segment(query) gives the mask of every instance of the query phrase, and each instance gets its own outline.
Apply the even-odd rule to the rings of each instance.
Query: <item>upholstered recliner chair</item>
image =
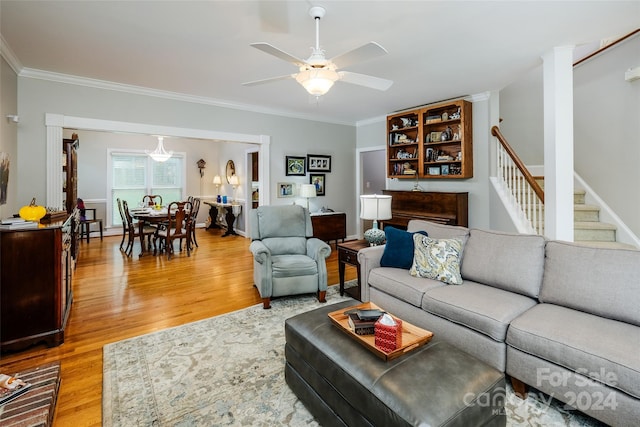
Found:
[[[271,297],[309,293],[317,293],[319,302],[326,302],[327,274],[325,259],[331,254],[331,246],[313,236],[313,230],[310,216],[304,207],[296,205],[285,206],[261,206],[250,211],[252,242],[249,247],[254,257],[254,283],[260,294],[265,309],[270,308]]]

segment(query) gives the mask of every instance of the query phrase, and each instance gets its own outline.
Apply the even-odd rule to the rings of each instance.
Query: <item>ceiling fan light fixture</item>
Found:
[[[300,72],[296,76],[296,81],[302,85],[306,89],[308,93],[314,96],[321,96],[326,94],[331,88],[335,82],[340,78],[338,74],[335,70],[323,68],[313,69],[306,69]]]
[[[164,149],[163,141],[164,137],[158,135],[158,144],[156,148],[153,152],[146,151],[146,154],[150,156],[154,161],[160,162],[164,162],[171,158],[173,154],[173,150],[168,152]]]

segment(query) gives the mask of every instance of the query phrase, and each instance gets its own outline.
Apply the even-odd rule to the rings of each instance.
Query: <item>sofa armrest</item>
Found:
[[[380,245],[376,246],[373,246],[362,249],[358,252],[358,260],[360,267],[360,269],[361,300],[364,302],[369,301],[369,285],[368,280],[371,270],[380,266],[380,261],[384,251],[385,245]]]

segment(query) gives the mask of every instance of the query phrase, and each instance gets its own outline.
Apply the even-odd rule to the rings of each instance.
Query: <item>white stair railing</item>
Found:
[[[521,213],[521,218],[528,226],[530,232],[535,234],[544,235],[544,194],[541,188],[509,145],[495,125],[492,129],[492,133],[497,139],[496,149],[497,157],[496,161],[498,182],[504,187],[505,193],[509,195],[510,204]]]

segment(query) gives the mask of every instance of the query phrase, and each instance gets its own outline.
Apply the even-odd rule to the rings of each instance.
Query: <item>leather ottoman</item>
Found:
[[[481,361],[434,337],[431,342],[396,359],[385,362],[334,326],[327,316],[329,312],[359,304],[354,300],[327,306],[289,318],[285,321],[286,351],[285,377],[288,385],[322,426],[506,426],[504,408],[505,386],[504,374]]]

